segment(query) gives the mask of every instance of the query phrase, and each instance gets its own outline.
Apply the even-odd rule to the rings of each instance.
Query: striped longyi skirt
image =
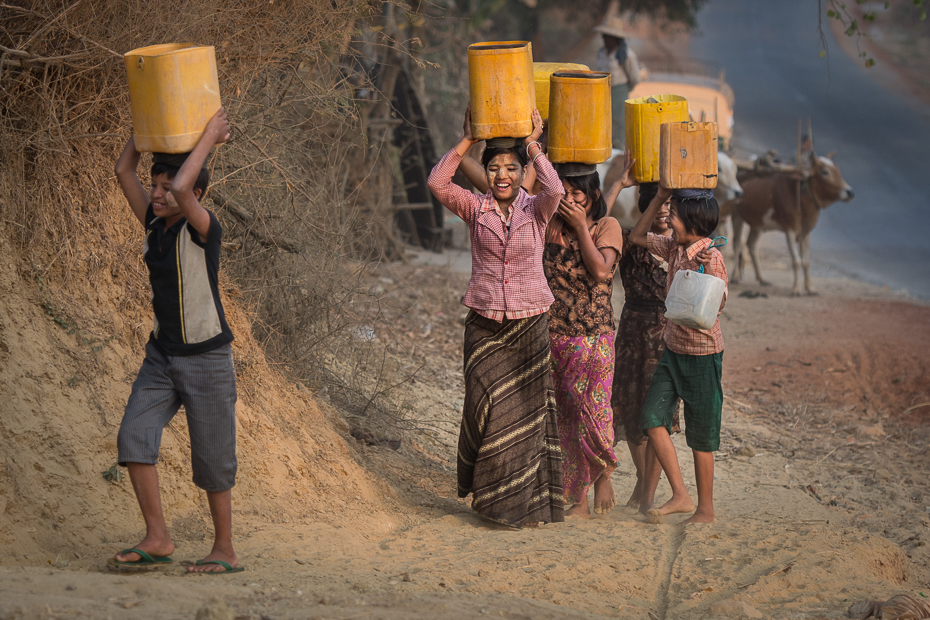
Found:
[[[512,526],[521,526],[526,523],[563,521],[562,464],[550,363],[549,336],[545,314],[524,319],[508,320],[499,323],[471,311],[466,319],[464,351],[465,401],[458,446],[457,469],[459,498],[473,494],[472,508],[483,518]]]

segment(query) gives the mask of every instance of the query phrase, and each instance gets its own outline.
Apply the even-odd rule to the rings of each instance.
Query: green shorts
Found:
[[[721,382],[723,352],[698,356],[676,353],[666,348],[652,378],[644,403],[642,415],[642,427],[644,431],[650,428],[663,427],[670,429],[678,398],[683,400],[686,442],[691,449],[704,452],[713,452],[719,450],[723,394]]]

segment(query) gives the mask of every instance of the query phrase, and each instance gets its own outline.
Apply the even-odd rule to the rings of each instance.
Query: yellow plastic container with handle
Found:
[[[627,100],[625,104],[625,121],[626,143],[628,149],[635,160],[633,172],[636,181],[642,183],[658,182],[660,178],[660,133],[662,123],[677,123],[689,120],[688,102],[683,96],[664,94]]]
[[[214,47],[188,44],[161,44],[132,50],[124,55],[131,103],[135,144],[139,152],[185,153],[193,150],[208,122],[221,106]]]
[[[534,62],[533,65],[536,96],[536,106],[544,120],[548,119],[549,115],[550,83],[550,78],[553,73],[565,71],[586,71],[590,69],[587,65],[575,63],[541,62]]]
[[[712,189],[716,187],[718,178],[718,130],[716,122],[683,122],[661,124],[660,135],[660,185],[670,189]]]
[[[533,127],[531,115],[536,103],[531,44],[525,41],[480,42],[469,46],[468,55],[472,132],[475,138],[481,140],[502,137],[524,138],[532,133]]]
[[[579,71],[562,71],[551,74],[550,93],[550,115],[548,125],[548,146],[547,157],[554,163],[568,163],[599,164],[609,159],[612,153],[612,126],[610,74],[605,72]]]

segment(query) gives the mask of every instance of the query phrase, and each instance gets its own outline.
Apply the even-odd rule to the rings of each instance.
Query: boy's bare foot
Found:
[[[642,504],[642,490],[638,481],[637,484],[627,501],[625,506],[635,510],[640,508]]]
[[[233,568],[238,567],[238,558],[232,550],[222,551],[214,549],[210,554],[201,560],[201,562],[216,561],[222,561],[228,564]],[[192,573],[207,572],[225,572],[226,568],[219,564],[201,564],[193,566],[189,566],[186,571]]]
[[[708,511],[702,511],[699,506],[697,511],[689,518],[682,522],[682,525],[699,524],[707,524],[716,523],[715,513],[712,510]]]
[[[591,517],[588,505],[587,496],[585,496],[581,502],[575,504],[564,513],[565,518],[573,518],[590,519]]]
[[[133,548],[141,550],[156,558],[170,556],[175,550],[175,545],[169,536],[163,538],[152,535],[147,537]],[[135,562],[142,559],[140,555],[134,552],[123,554],[116,554],[113,559],[119,562]]]
[[[695,510],[694,504],[689,495],[684,495],[680,497],[673,496],[671,499],[660,507],[648,510],[649,516],[662,516],[679,513],[687,513]]]
[[[615,492],[611,483],[610,476],[612,469],[603,473],[594,483],[594,513],[599,515],[606,514],[617,505]]]

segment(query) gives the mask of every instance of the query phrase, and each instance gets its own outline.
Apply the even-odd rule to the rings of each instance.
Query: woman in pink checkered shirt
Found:
[[[472,507],[481,517],[515,527],[563,521],[562,467],[552,380],[546,312],[553,301],[542,266],[546,227],[556,211],[563,192],[561,183],[537,141],[542,132],[542,118],[533,110],[534,134],[522,140],[506,139],[490,140],[482,158],[490,190],[481,196],[452,183],[451,179],[467,150],[476,142],[471,133],[470,110],[466,114],[462,137],[432,170],[428,184],[435,196],[469,226],[472,252],[472,275],[463,303],[471,309],[466,320],[464,349],[465,401],[457,457],[458,495],[463,498],[472,493]],[[540,193],[530,197],[521,186],[530,162],[542,185]]]

